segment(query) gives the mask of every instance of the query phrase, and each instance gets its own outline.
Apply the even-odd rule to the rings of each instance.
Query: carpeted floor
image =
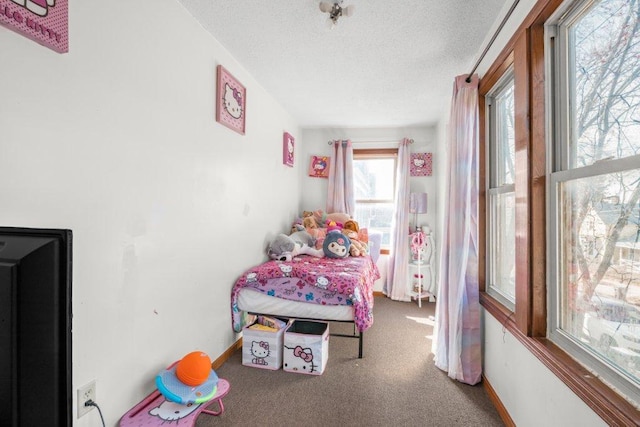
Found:
[[[482,386],[465,385],[451,379],[433,364],[431,341],[435,303],[423,303],[423,308],[418,308],[416,303],[405,303],[393,301],[384,297],[375,297],[374,324],[365,334],[363,359],[357,359],[357,339],[330,337],[329,359],[323,375],[315,376],[278,371],[263,370],[242,365],[241,351],[237,351],[216,373],[231,383],[230,393],[224,398],[225,412],[216,418],[201,414],[196,425],[200,427],[215,426],[392,426],[503,426],[502,421]],[[348,324],[330,323],[330,331],[350,333],[354,325]]]

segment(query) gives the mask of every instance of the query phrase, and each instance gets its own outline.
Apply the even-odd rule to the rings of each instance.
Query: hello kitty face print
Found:
[[[149,415],[157,417],[165,421],[176,421],[186,417],[196,410],[200,405],[198,404],[190,404],[184,405],[166,400],[160,404],[160,406],[154,408],[149,411]]]
[[[325,276],[319,276],[316,281],[316,286],[322,289],[328,289],[329,281]]]
[[[224,105],[225,111],[231,116],[236,119],[239,119],[242,115],[242,104],[241,106],[242,99],[240,94],[238,90],[232,88],[227,84],[225,84]]]
[[[57,52],[62,53],[68,52],[68,0],[0,0],[0,24],[37,42]]]
[[[223,67],[220,64],[217,69],[217,95],[216,120],[220,123],[241,134],[245,134],[246,106],[246,89]]]
[[[251,347],[252,361],[253,364],[262,365],[268,365],[266,359],[270,353],[269,347],[269,343],[265,341],[252,341]]]
[[[432,176],[432,153],[411,153],[410,158],[410,176]]]
[[[326,156],[317,156],[313,155],[315,156],[311,156],[309,169],[308,174],[310,177],[328,178],[329,172],[330,157]]]
[[[303,373],[312,373],[316,371],[316,366],[313,361],[314,359],[311,348],[304,348],[301,346],[289,347],[284,345],[284,351],[289,355],[284,358],[285,362],[283,367],[287,370]]]
[[[291,265],[283,264],[278,264],[278,266],[280,269],[283,275],[283,277],[290,277],[293,270],[293,268]]]
[[[15,3],[24,7],[33,13],[37,15],[42,17],[47,15],[48,11],[48,7],[52,7],[55,6],[55,0],[11,0]]]
[[[294,163],[294,145],[295,141],[293,136],[286,132],[283,135],[283,164],[288,166],[293,167]]]

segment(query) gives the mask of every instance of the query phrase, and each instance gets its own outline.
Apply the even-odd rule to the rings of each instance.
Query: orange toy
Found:
[[[198,386],[204,383],[207,379],[212,369],[210,358],[204,352],[198,351],[194,351],[183,357],[178,363],[176,370],[176,377],[183,383],[190,386]]]

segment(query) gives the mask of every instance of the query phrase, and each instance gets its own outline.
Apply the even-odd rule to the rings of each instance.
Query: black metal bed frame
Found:
[[[288,320],[293,318],[297,320],[319,321],[326,322],[352,323],[354,330],[353,334],[345,334],[331,333],[330,331],[330,336],[342,337],[351,338],[355,338],[359,340],[358,349],[358,358],[363,358],[363,344],[364,332],[358,332],[356,329],[355,321],[351,320],[335,320],[325,319],[293,317],[285,316],[274,314],[261,313],[257,313],[249,311],[248,313],[252,315],[260,315],[274,317],[281,319],[286,319]]]

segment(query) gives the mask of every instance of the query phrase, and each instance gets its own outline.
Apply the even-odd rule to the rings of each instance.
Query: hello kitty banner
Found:
[[[68,53],[68,0],[0,0],[0,24],[41,44],[59,53]]]
[[[411,153],[410,160],[410,176],[432,176],[432,153]]]

